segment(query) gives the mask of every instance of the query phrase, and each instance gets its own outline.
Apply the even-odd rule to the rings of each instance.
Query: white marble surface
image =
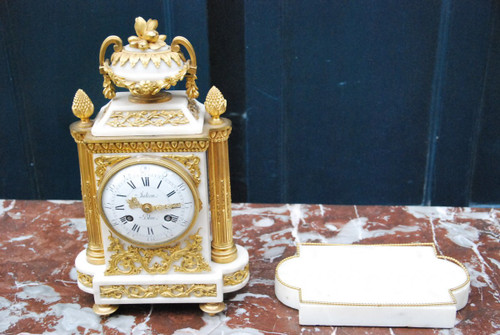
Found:
[[[101,108],[99,113],[96,117],[91,131],[93,136],[101,137],[104,136],[133,136],[188,135],[202,134],[205,117],[205,110],[204,105],[197,101],[196,102],[198,110],[198,118],[196,118],[188,108],[188,99],[185,91],[177,90],[169,91],[172,95],[172,99],[166,102],[160,103],[151,103],[145,104],[129,102],[130,93],[126,92],[117,92],[115,97],[107,104]],[[186,124],[166,124],[162,127],[153,125],[139,126],[115,127],[107,124],[114,112],[155,111],[162,110],[181,111],[187,120]]]
[[[276,270],[275,290],[277,298],[286,305],[299,310],[299,322],[303,325],[430,327],[439,328],[452,328],[456,317],[456,311],[464,307],[468,298],[470,284],[469,275],[465,267],[452,259],[438,258],[434,245],[417,245],[413,244],[399,245],[370,245],[316,244],[305,243],[297,245],[297,254],[280,262]]]

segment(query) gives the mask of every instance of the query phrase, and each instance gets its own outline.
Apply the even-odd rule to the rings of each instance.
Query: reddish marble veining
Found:
[[[81,202],[22,201],[0,200],[0,265],[0,333],[8,334],[53,332],[62,334],[75,333],[98,334],[227,334],[231,333],[246,334],[479,334],[500,333],[500,222],[500,211],[493,209],[418,207],[290,205],[233,204],[235,240],[248,249],[250,254],[251,276],[248,286],[238,292],[226,295],[227,309],[224,313],[211,317],[201,312],[197,305],[123,305],[112,317],[99,318],[92,311],[93,297],[77,289],[74,259],[86,242],[85,224]],[[468,305],[458,313],[455,329],[366,328],[356,327],[303,327],[298,324],[298,312],[281,304],[274,295],[274,270],[280,260],[295,253],[296,242],[349,243],[376,244],[385,243],[434,242],[440,253],[457,259],[467,267],[471,276],[471,292]]]

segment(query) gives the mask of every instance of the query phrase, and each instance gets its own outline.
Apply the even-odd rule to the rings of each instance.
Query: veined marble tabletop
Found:
[[[206,315],[195,305],[122,305],[116,313],[106,318],[95,315],[92,310],[93,296],[78,289],[74,259],[86,244],[86,228],[82,203],[78,201],[28,201],[0,200],[0,334],[38,334],[42,333],[71,334],[310,334],[500,334],[500,210],[485,208],[353,206],[233,204],[234,237],[237,243],[247,248],[250,254],[250,281],[245,288],[235,293],[226,295],[227,311],[215,316]],[[451,329],[342,327],[305,327],[298,324],[298,311],[287,307],[277,300],[274,293],[275,268],[281,259],[294,255],[297,242],[376,244],[434,242],[439,253],[456,259],[466,266],[470,274],[471,288],[468,304],[457,315],[455,327]]]

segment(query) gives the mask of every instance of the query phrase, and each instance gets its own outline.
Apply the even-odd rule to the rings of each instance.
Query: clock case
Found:
[[[79,289],[94,295],[94,310],[97,314],[106,315],[114,312],[119,304],[142,304],[142,303],[199,303],[203,310],[212,314],[224,310],[223,294],[244,288],[249,279],[248,251],[232,241],[231,194],[227,142],[232,129],[230,120],[219,117],[226,110],[226,100],[215,86],[209,92],[204,105],[197,101],[195,50],[185,38],[175,37],[171,46],[161,45],[162,35],[154,37],[156,19],[147,22],[137,17],[135,26],[137,35],[128,39],[131,44],[124,48],[117,36],[110,36],[101,45],[100,70],[104,77],[104,95],[112,100],[102,107],[95,120],[89,119],[93,112],[93,103],[82,90],[78,91],[73,102],[73,113],[81,119],[69,127],[78,148],[83,201],[89,244],[77,257],[75,263]],[[166,160],[184,170],[198,189],[200,209],[195,222],[181,239],[159,247],[137,246],[112,233],[106,225],[99,209],[99,189],[102,181],[116,164],[144,156],[151,160]],[[144,85],[145,89],[152,85],[143,79],[155,75],[168,64],[164,61],[178,54],[177,70],[164,73],[163,83],[168,83],[157,92],[138,90],[137,86]],[[139,57],[150,57],[150,61],[131,67],[131,62],[116,62],[113,69],[113,58],[117,52],[135,52]],[[141,68],[143,80],[137,82],[133,91],[128,77],[129,92],[114,93],[114,86],[124,86],[120,78],[127,76],[127,65],[132,78]],[[178,81],[186,78],[186,91],[164,91]],[[136,51],[131,40],[134,37],[150,44]],[[115,44],[111,61],[103,58],[108,46]],[[157,68],[152,52],[160,55],[162,64]],[[190,58],[188,60],[180,50],[181,45],[188,51]],[[160,49],[150,49],[160,44]]]

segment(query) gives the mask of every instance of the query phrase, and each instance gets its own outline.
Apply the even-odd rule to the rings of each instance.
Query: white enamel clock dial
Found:
[[[199,203],[197,190],[190,176],[174,162],[165,159],[140,157],[127,159],[116,165],[104,178],[99,191],[99,203],[102,217],[110,230],[128,242],[143,246],[157,246],[171,243],[181,238],[195,222],[199,209]]]

